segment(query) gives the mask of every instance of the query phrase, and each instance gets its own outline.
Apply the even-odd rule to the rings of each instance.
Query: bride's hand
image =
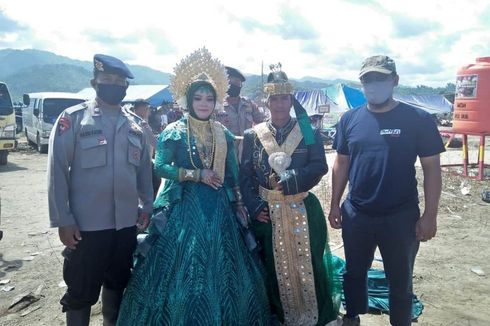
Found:
[[[216,190],[222,186],[222,182],[218,175],[212,170],[208,169],[205,169],[201,170],[201,182],[206,184]]]

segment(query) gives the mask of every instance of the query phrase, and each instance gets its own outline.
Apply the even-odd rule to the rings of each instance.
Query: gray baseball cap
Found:
[[[384,55],[377,55],[373,56],[367,58],[363,61],[359,75],[359,79],[360,78],[367,73],[372,72],[377,72],[385,74],[389,74],[396,73],[396,66],[394,60]]]

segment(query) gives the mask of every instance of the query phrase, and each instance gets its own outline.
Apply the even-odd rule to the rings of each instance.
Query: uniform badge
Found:
[[[101,61],[97,60],[95,60],[95,68],[99,71],[104,71],[103,63]]]
[[[99,137],[98,140],[98,145],[105,145],[107,144],[107,140],[103,137]]]
[[[141,128],[135,123],[131,123],[130,128],[132,128],[128,131],[132,134],[136,134],[134,135],[140,136],[142,132]]]
[[[65,117],[61,117],[58,122],[58,127],[59,135],[61,135],[70,128],[71,123],[69,119],[70,118]]]
[[[132,154],[133,159],[137,161],[141,160],[140,159],[140,151],[138,150],[134,150]]]

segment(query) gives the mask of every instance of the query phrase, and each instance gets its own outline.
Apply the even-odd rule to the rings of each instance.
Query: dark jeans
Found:
[[[67,290],[60,302],[63,307],[63,312],[71,309],[76,310],[95,304],[98,300],[102,285],[108,289],[119,291],[123,291],[126,287],[130,277],[130,272],[132,265],[132,255],[136,246],[136,227],[131,227],[116,231],[115,229],[107,230],[85,232],[81,232],[82,240],[78,243],[77,248],[73,250],[67,248],[62,252],[65,258],[63,268],[63,276],[64,280],[67,285]]]
[[[393,214],[378,216],[369,216],[356,209],[346,200],[342,206],[342,232],[346,261],[346,270],[343,284],[346,303],[347,315],[351,316],[366,313],[368,309],[367,280],[367,272],[372,263],[377,245],[382,255],[385,272],[389,285],[390,319],[391,325],[402,326],[411,324],[412,301],[413,297],[412,282],[413,267],[419,244],[415,236],[415,225],[420,216],[419,208],[415,205]]]

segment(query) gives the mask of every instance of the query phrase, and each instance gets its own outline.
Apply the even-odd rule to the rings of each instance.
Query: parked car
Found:
[[[86,101],[84,97],[74,93],[50,92],[43,92],[41,93],[36,93],[24,94],[24,104],[28,107],[23,110],[23,126],[28,143],[36,146],[40,153],[46,153],[48,149],[49,137],[53,126],[60,114],[67,108],[71,107]]]

